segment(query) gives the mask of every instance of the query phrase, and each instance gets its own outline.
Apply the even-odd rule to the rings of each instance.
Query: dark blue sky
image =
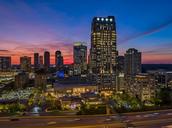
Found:
[[[43,48],[51,51],[53,56],[55,50],[62,50],[66,63],[72,62],[72,46],[74,41],[85,41],[90,47],[90,35],[91,21],[94,16],[105,16],[112,15],[116,17],[117,34],[118,38],[117,45],[120,54],[123,54],[125,50],[131,47],[134,47],[143,52],[143,63],[172,63],[172,0],[0,0],[0,39],[1,47],[0,55],[13,55],[13,63],[17,63],[20,55],[28,55],[32,56],[33,52],[36,51],[43,52]]]

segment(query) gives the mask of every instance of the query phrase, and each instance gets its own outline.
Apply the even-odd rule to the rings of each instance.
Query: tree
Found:
[[[159,94],[159,98],[161,101],[160,105],[162,106],[165,105],[165,106],[172,105],[172,89],[168,87],[167,88],[163,88],[161,89]]]

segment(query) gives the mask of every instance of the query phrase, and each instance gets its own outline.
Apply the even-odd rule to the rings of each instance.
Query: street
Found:
[[[143,112],[127,113],[122,114],[118,115],[119,114],[113,115],[94,115],[74,116],[27,116],[19,117],[15,119],[13,119],[10,117],[0,117],[0,128],[69,128],[119,128],[125,128],[129,127],[144,128],[168,128],[165,126],[172,125],[172,110],[163,110],[161,111]]]

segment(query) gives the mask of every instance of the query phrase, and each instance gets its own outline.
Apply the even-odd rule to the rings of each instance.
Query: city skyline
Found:
[[[39,52],[42,56],[45,49],[49,51],[51,56],[51,64],[54,64],[54,60],[55,50],[61,50],[64,57],[64,63],[69,64],[73,62],[73,44],[78,41],[87,42],[88,50],[90,47],[91,21],[94,16],[115,16],[117,31],[117,49],[122,56],[128,48],[135,48],[143,53],[142,63],[172,63],[172,54],[171,49],[172,37],[170,34],[172,31],[172,14],[168,13],[171,11],[171,1],[169,0],[162,1],[162,0],[154,1],[156,0],[148,1],[150,0],[139,1],[133,0],[133,2],[127,0],[123,3],[118,0],[110,0],[109,2],[103,1],[99,4],[97,0],[81,3],[77,0],[71,2],[67,1],[50,1],[52,2],[44,1],[22,1],[18,2],[17,0],[2,0],[0,3],[0,28],[1,26],[0,35],[0,42],[1,46],[0,51],[0,56],[12,56],[12,64],[19,64],[20,56],[31,56],[33,61],[34,52]]]

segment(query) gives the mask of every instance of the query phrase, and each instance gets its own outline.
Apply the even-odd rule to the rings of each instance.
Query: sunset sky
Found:
[[[44,50],[49,50],[51,53],[51,63],[54,63],[54,54],[56,50],[61,50],[64,57],[65,63],[72,63],[73,61],[72,57],[73,51],[73,42],[79,41],[86,42],[88,47],[90,47],[90,41],[91,21],[94,16],[107,16],[112,15],[116,17],[117,37],[117,49],[122,56],[126,50],[133,47],[137,49],[143,53],[142,58],[143,63],[172,63],[172,0],[0,0],[0,56],[12,56],[12,64],[19,64],[19,57],[24,55],[33,56],[34,51],[43,55]]]

